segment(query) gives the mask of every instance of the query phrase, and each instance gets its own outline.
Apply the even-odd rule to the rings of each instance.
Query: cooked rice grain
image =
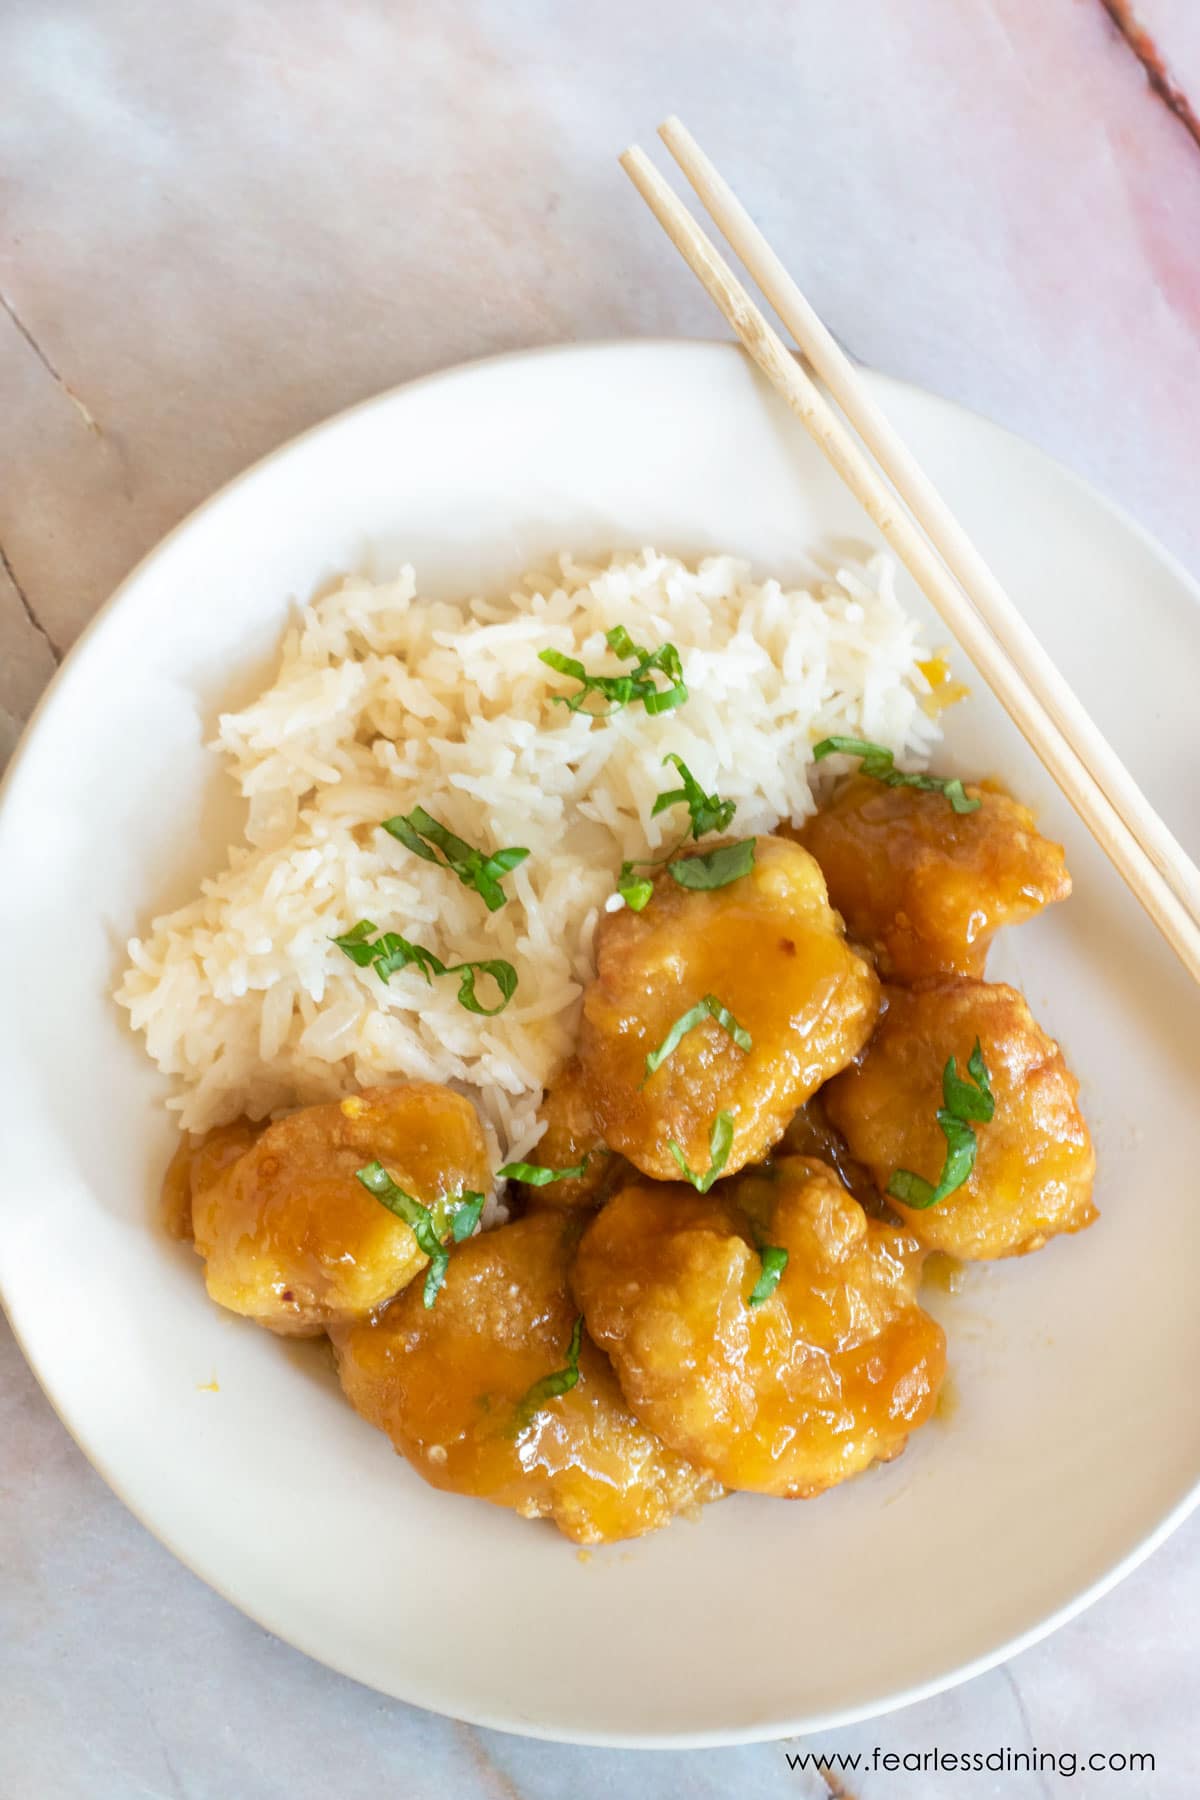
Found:
[[[811,812],[811,744],[834,732],[869,737],[919,767],[939,733],[921,703],[930,690],[916,663],[929,654],[895,596],[893,564],[877,555],[803,589],[753,580],[748,565],[721,554],[692,567],[649,549],[596,568],[563,556],[558,571],[530,574],[507,600],[421,600],[411,568],[383,586],[355,579],[304,610],[286,637],[277,680],[253,705],[221,719],[218,743],[249,806],[245,840],[189,906],[154,920],[146,938],[133,940],[117,997],[176,1090],[169,1104],[192,1131],[409,1077],[450,1083],[477,1101],[500,1161],[525,1157],[539,1138],[536,1114],[543,1088],[574,1048],[581,988],[591,970],[593,933],[623,860],[665,854],[687,821],[682,809],[652,818],[655,797],[677,779],[663,756],[677,752],[704,786],[738,802],[735,830],[749,835]],[[640,646],[678,645],[690,696],[685,706],[654,718],[636,703],[602,721],[552,703],[573,686],[537,660],[547,646],[579,657],[589,669],[620,671],[603,634],[620,623]],[[430,948],[445,962],[504,957],[518,968],[519,988],[505,1012],[489,1020],[459,1007],[455,979],[426,981],[411,967],[382,984],[372,969],[357,969],[330,940],[366,917]],[[527,845],[531,857],[505,880],[511,900],[494,915],[449,873],[414,856],[377,827],[380,820],[420,805],[477,846]]]

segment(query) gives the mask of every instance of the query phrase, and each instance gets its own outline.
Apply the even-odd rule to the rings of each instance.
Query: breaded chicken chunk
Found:
[[[888,785],[863,776],[852,776],[837,787],[830,801],[793,833],[821,864],[832,903],[844,917],[850,936],[874,949],[883,978],[904,984],[941,973],[981,976],[992,937],[1000,927],[1028,919],[1049,904],[1065,899],[1072,889],[1062,847],[1039,835],[1031,812],[1001,791],[971,786],[967,794],[981,802],[975,811],[957,813],[943,793]]]
[[[936,1205],[917,1210],[892,1197],[891,1203],[923,1243],[962,1259],[985,1259],[1021,1254],[1040,1248],[1054,1235],[1079,1231],[1098,1216],[1091,1199],[1095,1164],[1093,1146],[1077,1103],[1078,1085],[1058,1046],[1035,1022],[1021,993],[1008,986],[947,977],[912,989],[887,989],[884,1016],[861,1063],[832,1082],[822,1095],[830,1119],[843,1135],[854,1157],[867,1166],[882,1193],[900,1168],[937,1185],[948,1143],[936,1117],[944,1102],[943,1074],[950,1056],[961,1076],[978,1040],[995,1107],[991,1121],[975,1123],[975,1166],[964,1184]]]
[[[161,1219],[172,1236],[188,1241],[193,1239],[192,1209],[194,1197],[214,1182],[224,1169],[241,1157],[262,1133],[266,1125],[239,1118],[231,1123],[216,1127],[198,1138],[186,1133],[182,1136],[165,1174],[161,1194]]]
[[[546,1169],[577,1168],[587,1158],[584,1174],[538,1185],[519,1184],[519,1192],[529,1207],[562,1209],[600,1206],[622,1178],[628,1165],[604,1144],[577,1059],[572,1059],[546,1090],[539,1110],[547,1128],[530,1155],[530,1160]]]
[[[633,1412],[675,1449],[729,1487],[797,1499],[813,1495],[902,1450],[909,1434],[933,1412],[944,1369],[944,1335],[915,1299],[922,1252],[912,1235],[870,1219],[827,1166],[807,1157],[783,1157],[767,1169],[750,1171],[703,1197],[682,1186],[627,1186],[589,1224],[580,1243],[572,1280],[590,1332],[611,1358]],[[783,1252],[787,1262],[770,1288]]]
[[[205,1259],[208,1291],[215,1301],[283,1335],[313,1335],[337,1321],[361,1318],[388,1301],[428,1265],[411,1228],[358,1183],[355,1172],[377,1159],[400,1188],[432,1212],[435,1229],[445,1238],[458,1197],[465,1191],[489,1192],[491,1179],[482,1127],[470,1101],[442,1086],[416,1082],[397,1087],[371,1089],[342,1101],[303,1108],[269,1125],[243,1153],[192,1192],[194,1246]]]
[[[678,883],[679,861],[655,874],[652,896],[643,911],[622,910],[604,917],[596,933],[597,975],[585,992],[580,1050],[583,1077],[603,1139],[650,1178],[675,1179],[680,1171],[672,1140],[691,1170],[702,1176],[711,1166],[714,1121],[729,1114],[733,1133],[725,1173],[763,1158],[807,1097],[862,1049],[877,1015],[879,987],[872,969],[847,944],[815,860],[800,846],[776,837],[758,837],[747,873],[707,890]],[[651,1073],[646,1062],[695,1007],[708,1008]]]
[[[444,1288],[429,1310],[414,1287],[400,1297],[376,1321],[333,1330],[343,1388],[356,1410],[390,1437],[395,1448],[435,1487],[488,1500],[529,1518],[548,1517],[570,1538],[584,1545],[637,1536],[665,1525],[674,1515],[720,1495],[718,1484],[669,1450],[631,1415],[607,1361],[585,1334],[567,1284],[568,1261],[578,1230],[578,1219],[545,1211],[479,1236],[453,1252]],[[569,1381],[572,1348],[577,1350],[578,1379]]]

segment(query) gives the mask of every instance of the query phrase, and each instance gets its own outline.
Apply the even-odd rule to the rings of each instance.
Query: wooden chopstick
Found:
[[[893,491],[757,307],[695,220],[636,145],[625,152],[620,162],[670,238],[726,318],[758,366],[785,399],[924,592],[1133,893],[1195,980],[1200,981],[1200,926],[1135,837],[1043,704],[1037,699]]]
[[[1091,718],[935,486],[856,374],[853,366],[735,194],[678,118],[672,116],[659,127],[659,134],[716,225],[883,470],[986,624],[1018,667],[1028,687],[1072,745],[1131,832],[1194,916],[1200,912],[1200,869],[1148,802],[1102,732]]]

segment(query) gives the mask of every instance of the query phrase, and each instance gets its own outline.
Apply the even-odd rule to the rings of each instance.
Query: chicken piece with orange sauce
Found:
[[[604,1145],[577,1058],[570,1061],[546,1090],[540,1110],[547,1127],[529,1158],[544,1169],[577,1168],[587,1159],[583,1174],[540,1184],[519,1184],[519,1192],[528,1207],[563,1209],[600,1206],[626,1173],[626,1162]]]
[[[483,1131],[471,1102],[442,1086],[415,1082],[398,1087],[369,1089],[342,1101],[303,1108],[269,1124],[243,1153],[193,1190],[191,1206],[195,1248],[205,1259],[208,1293],[220,1304],[284,1335],[313,1335],[335,1322],[361,1318],[388,1301],[428,1265],[411,1228],[362,1186],[355,1173],[373,1160],[381,1161],[399,1188],[432,1211],[435,1230],[446,1237],[458,1197],[466,1191],[489,1192],[491,1180]]]
[[[213,1183],[222,1171],[246,1152],[265,1128],[264,1124],[240,1118],[231,1123],[216,1127],[198,1138],[186,1133],[182,1136],[164,1177],[161,1196],[161,1217],[171,1236],[190,1243],[193,1239],[192,1209],[195,1196]]]
[[[1029,919],[1047,905],[1067,898],[1072,888],[1062,848],[1038,834],[1032,813],[1006,794],[991,787],[968,787],[967,796],[980,802],[973,811],[957,812],[943,793],[887,784],[856,774],[839,783],[829,801],[791,834],[815,856],[824,874],[832,903],[844,917],[849,934],[875,951],[880,973],[889,981],[908,983],[941,973],[981,976],[992,937],[1000,927]]]
[[[806,1157],[786,1157],[700,1196],[681,1186],[627,1186],[591,1221],[581,1241],[571,1279],[590,1333],[611,1357],[626,1399],[636,1416],[679,1453],[729,1487],[795,1499],[814,1495],[903,1450],[909,1434],[932,1415],[944,1371],[945,1335],[915,1300],[923,1252],[913,1235],[870,1219],[825,1164]],[[787,1258],[773,1290],[761,1295],[764,1272],[782,1250]]]
[[[778,837],[758,837],[748,871],[723,885],[701,889],[677,881],[680,858],[654,876],[652,896],[642,911],[623,909],[605,916],[596,932],[597,975],[584,994],[580,1056],[583,1078],[603,1140],[652,1179],[676,1179],[680,1168],[668,1145],[673,1139],[691,1169],[702,1175],[710,1167],[713,1124],[720,1113],[732,1115],[733,1133],[726,1174],[764,1157],[808,1096],[855,1057],[868,1037],[878,1009],[879,984],[871,968],[847,943],[817,863],[804,848]],[[705,1015],[650,1074],[646,1065],[684,1015],[710,998],[726,1010],[751,1043],[746,1049],[716,1017]]]
[[[643,1535],[722,1493],[718,1484],[669,1450],[629,1413],[608,1361],[581,1330],[577,1345],[577,1379],[569,1380],[573,1331],[582,1324],[568,1286],[568,1263],[580,1227],[578,1218],[547,1210],[495,1229],[456,1248],[435,1306],[427,1309],[416,1287],[402,1295],[376,1320],[333,1330],[343,1388],[356,1411],[387,1435],[423,1478],[437,1488],[481,1498],[530,1518],[549,1517],[566,1536],[584,1545]]]
[[[917,1209],[891,1197],[890,1203],[925,1245],[964,1260],[1005,1257],[1035,1251],[1055,1235],[1083,1230],[1098,1216],[1091,1199],[1096,1156],[1077,1102],[1078,1085],[1058,1046],[1035,1022],[1023,997],[1012,987],[949,977],[908,988],[888,988],[882,1020],[862,1061],[830,1084],[822,1095],[830,1119],[843,1135],[853,1156],[867,1166],[881,1192],[886,1192],[896,1170],[907,1170],[936,1185],[948,1146],[936,1116],[943,1103],[943,1073],[950,1056],[961,1075],[978,1040],[994,1104],[991,1120],[975,1124],[975,1165],[963,1185],[936,1204]]]

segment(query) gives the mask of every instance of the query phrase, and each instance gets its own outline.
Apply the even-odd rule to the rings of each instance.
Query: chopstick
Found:
[[[658,131],[708,213],[876,460],[986,624],[1017,664],[1030,690],[1073,746],[1141,846],[1193,914],[1200,912],[1200,870],[1144,796],[1105,737],[1087,712],[939,492],[859,378],[853,366],[733,191],[679,119],[671,116]]]
[[[975,607],[893,490],[793,356],[695,220],[639,148],[634,145],[619,160],[656,218],[737,334],[750,355],[792,409],[926,595],[1134,895],[1195,980],[1200,981],[1200,925],[1113,804],[1080,754]],[[1126,799],[1144,834],[1170,834],[1128,776]]]

